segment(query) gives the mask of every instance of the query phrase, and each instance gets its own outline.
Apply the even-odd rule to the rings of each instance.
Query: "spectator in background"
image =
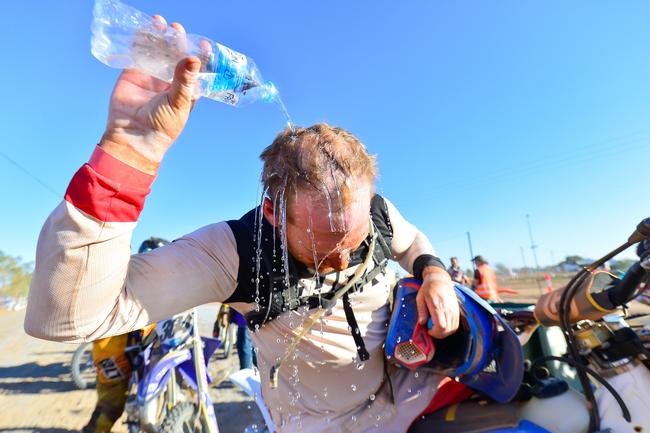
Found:
[[[451,277],[453,281],[466,286],[470,286],[470,280],[462,270],[459,264],[457,257],[450,257],[451,264],[447,271]]]
[[[246,319],[242,314],[233,309],[231,311],[231,321],[238,326],[236,346],[240,365],[240,369],[257,367],[257,360],[255,351],[250,334],[246,325]]]
[[[498,287],[496,275],[493,269],[489,265],[487,261],[482,256],[478,255],[473,258],[476,266],[472,288],[481,298],[491,302],[501,302],[501,301],[498,295]]]

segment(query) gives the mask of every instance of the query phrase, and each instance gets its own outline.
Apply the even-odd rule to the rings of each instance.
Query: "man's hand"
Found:
[[[194,91],[201,63],[198,57],[183,58],[177,65],[172,83],[167,83],[135,70],[125,70],[120,76],[112,93],[106,130],[102,138],[100,145],[105,151],[123,162],[146,173],[155,174],[164,155],[183,130],[195,101]],[[183,26],[174,22],[171,26],[184,33]],[[162,26],[167,25],[162,17],[156,17]]]
[[[425,325],[430,315],[434,327],[427,332],[434,338],[444,338],[454,333],[459,328],[459,305],[450,276],[446,271],[430,265],[423,270],[423,281],[421,286],[417,293],[416,300],[418,312],[418,320],[420,324]]]

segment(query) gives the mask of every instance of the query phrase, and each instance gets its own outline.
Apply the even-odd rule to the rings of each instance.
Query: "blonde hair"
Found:
[[[287,128],[277,135],[273,143],[261,153],[260,158],[263,162],[262,176],[261,181],[271,198],[276,197],[278,193],[285,194],[301,190],[328,191],[333,182],[342,196],[344,205],[349,192],[349,179],[366,180],[373,183],[377,173],[376,159],[356,137],[344,129],[321,123],[305,128]]]

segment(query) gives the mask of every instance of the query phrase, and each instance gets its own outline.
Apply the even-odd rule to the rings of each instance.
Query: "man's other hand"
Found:
[[[432,337],[440,339],[448,336],[454,333],[459,327],[459,304],[455,292],[452,280],[446,271],[430,265],[423,270],[423,282],[417,294],[416,299],[419,323],[423,325],[427,322],[428,318],[431,317],[433,326],[428,332]]]

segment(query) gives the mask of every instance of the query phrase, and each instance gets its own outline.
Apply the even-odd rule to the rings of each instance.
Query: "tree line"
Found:
[[[33,272],[33,263],[23,263],[21,258],[9,255],[0,250],[0,296],[23,297],[27,295]]]

